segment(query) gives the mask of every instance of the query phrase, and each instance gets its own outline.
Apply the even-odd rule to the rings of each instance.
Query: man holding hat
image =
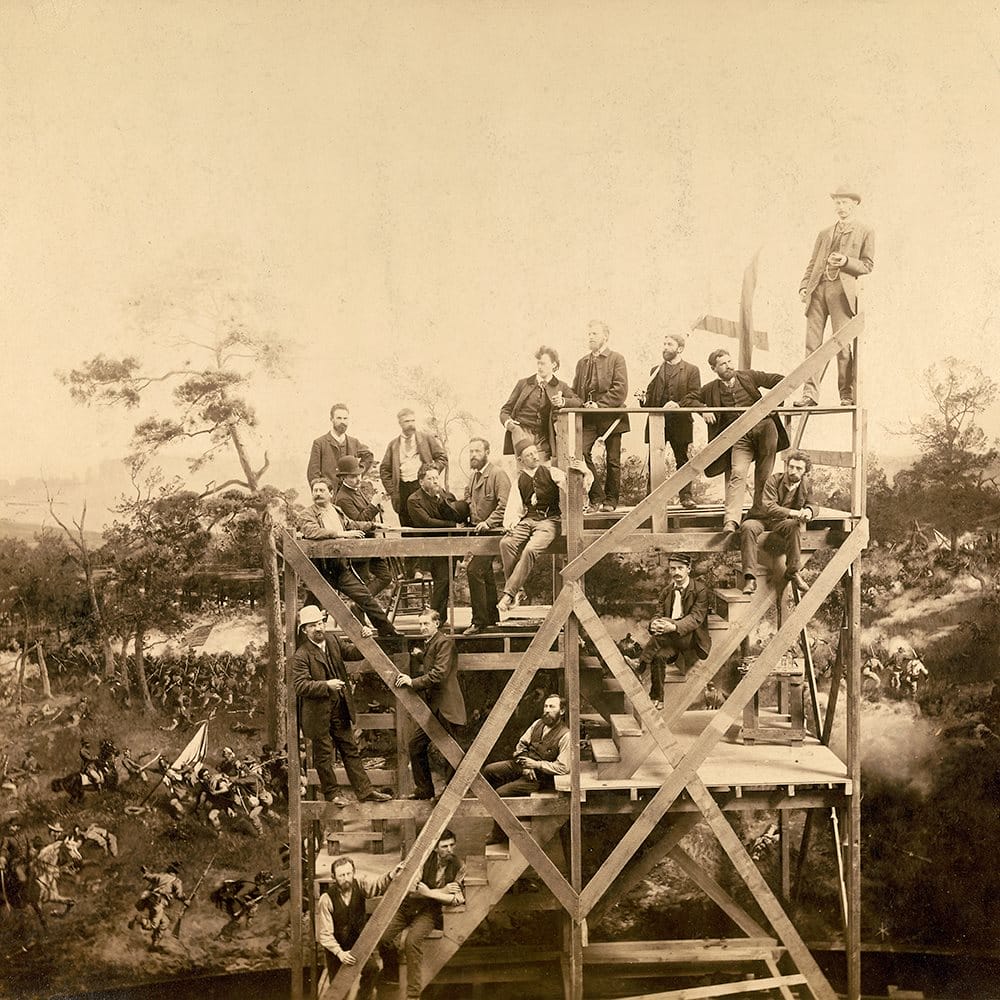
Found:
[[[381,522],[383,505],[367,494],[362,484],[362,466],[355,456],[343,456],[338,460],[337,471],[339,485],[333,503],[349,518],[358,522]],[[357,560],[352,563],[359,571],[375,598],[392,583],[393,577],[388,561],[382,557],[368,560]]]
[[[692,558],[685,553],[673,552],[668,556],[667,570],[670,583],[661,596],[658,612],[651,620],[649,625],[650,639],[643,649],[640,659],[641,666],[650,668],[651,681],[650,696],[657,709],[662,709],[664,669],[667,663],[676,663],[679,670],[684,674],[696,661],[706,659],[711,649],[711,637],[707,625],[709,597],[707,587],[691,576]]]
[[[874,265],[874,233],[871,227],[854,218],[854,212],[862,198],[852,186],[842,185],[830,194],[838,220],[836,224],[819,232],[799,289],[800,300],[807,306],[806,356],[821,347],[828,316],[835,333],[857,314],[857,279],[871,272]],[[851,346],[844,345],[838,355],[838,383],[841,405],[854,405],[854,374]],[[800,407],[818,406],[818,380],[814,375],[804,384],[802,397],[793,404]]]
[[[350,783],[359,801],[387,801],[392,797],[374,789],[362,763],[354,733],[357,717],[344,660],[356,661],[364,659],[364,654],[348,640],[325,632],[326,613],[309,604],[299,611],[300,641],[291,661],[292,683],[299,702],[300,724],[303,735],[312,739],[313,757],[324,798],[342,806],[348,803],[336,795],[337,783],[334,768],[334,747],[339,752]]]

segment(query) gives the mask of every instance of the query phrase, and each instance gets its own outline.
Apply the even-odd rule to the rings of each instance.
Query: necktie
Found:
[[[588,368],[586,385],[588,401],[595,394],[597,387],[596,360],[594,355],[590,353],[588,361]]]
[[[675,589],[673,596],[673,604],[671,612],[671,619],[676,620],[682,617],[683,615],[681,591]]]

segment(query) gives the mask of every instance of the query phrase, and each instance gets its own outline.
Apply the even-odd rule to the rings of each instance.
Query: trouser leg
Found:
[[[435,794],[429,760],[429,738],[422,728],[418,728],[414,733],[409,742],[408,751],[414,783],[414,794],[424,798],[432,798]]]
[[[801,522],[793,518],[787,518],[778,523],[772,530],[766,544],[767,550],[777,555],[784,554],[786,558],[786,573],[790,574],[798,571],[801,567]]]
[[[674,457],[676,469],[680,469],[688,460],[688,451],[689,443],[686,441],[680,441],[673,439],[669,439],[668,442],[672,450]],[[692,497],[693,480],[680,489],[678,494],[681,500]]]
[[[730,470],[726,478],[724,521],[739,523],[742,517],[748,475],[753,456],[753,446],[748,437],[744,436],[734,444],[730,454]]]
[[[332,735],[326,734],[312,739],[313,763],[319,777],[321,792],[324,796],[334,794],[337,788],[337,782],[333,764],[334,744]]]
[[[514,594],[509,588],[508,582],[514,572],[521,550],[531,536],[533,523],[523,518],[512,530],[509,534],[504,535],[499,546],[505,580],[504,591],[513,598]]]
[[[416,998],[420,996],[422,991],[422,962],[424,941],[435,927],[435,921],[433,913],[420,913],[411,921],[407,930],[405,947],[407,966],[407,985],[406,994],[407,998]]]
[[[372,785],[363,764],[351,724],[338,721],[331,725],[331,735],[343,762],[349,782],[358,799],[362,800],[372,792]]]
[[[834,333],[838,332],[853,316],[842,282],[826,283],[829,287],[825,290],[827,307],[831,318],[831,326]],[[852,346],[848,344],[842,347],[838,353],[838,388],[841,400],[854,400],[854,371]]]
[[[761,572],[758,550],[760,536],[765,531],[765,525],[757,519],[747,519],[742,522],[740,529],[741,563],[744,576],[760,577]]]
[[[586,465],[593,477],[589,492],[589,498],[591,505],[595,506],[605,502],[605,493],[603,484],[593,461],[592,450],[599,435],[597,427],[585,420],[584,422],[582,446]]]
[[[822,345],[828,312],[824,291],[824,286],[829,282],[821,282],[811,295],[806,313],[806,340],[805,353],[807,358]],[[822,373],[810,375],[803,386],[803,398],[818,401],[819,395],[819,381],[822,377]]]
[[[488,765],[481,772],[488,782],[498,793],[502,798],[521,794],[529,794],[537,788],[537,782],[530,782],[524,778],[520,767],[512,759],[493,763]],[[493,827],[489,839],[491,843],[502,841],[506,836],[499,824],[494,821]]]
[[[605,491],[607,503],[617,506],[620,498],[621,470],[621,434],[617,433],[609,436],[606,440],[606,480]]]
[[[343,567],[337,577],[336,588],[356,603],[361,610],[365,613],[373,626],[380,635],[394,635],[398,634],[379,602],[375,600],[371,593],[357,574],[351,567]]]
[[[447,557],[433,557],[427,560],[432,577],[432,585],[431,608],[439,614],[442,625],[448,622],[448,602],[450,587],[450,578],[449,561]]]
[[[493,557],[489,555],[475,555],[467,562],[467,573],[472,611],[472,621],[474,625],[486,627],[497,623],[499,619],[497,609],[497,595],[493,567]]]
[[[559,523],[554,519],[546,519],[541,521],[529,522],[530,534],[522,550],[511,575],[505,583],[505,592],[513,596],[523,587],[533,568],[538,556],[549,548],[559,533]]]
[[[755,426],[748,436],[753,444],[754,474],[754,496],[753,505],[755,510],[762,509],[762,497],[764,487],[774,468],[777,445],[777,428],[773,420],[768,419]]]

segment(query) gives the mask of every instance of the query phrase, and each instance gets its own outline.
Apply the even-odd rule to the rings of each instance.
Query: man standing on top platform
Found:
[[[665,335],[662,352],[663,362],[650,370],[651,379],[646,389],[637,394],[640,406],[647,408],[678,409],[687,395],[697,392],[701,386],[700,372],[696,366],[680,358],[686,344],[686,337],[682,332]],[[693,440],[693,420],[691,414],[672,414],[664,418],[665,441],[673,451],[676,468],[680,469],[688,461],[688,452]],[[694,509],[697,505],[692,496],[693,483],[689,482],[679,490],[680,503],[687,509]],[[648,425],[645,436],[647,444],[650,439]],[[650,491],[653,484],[650,478]]]
[[[501,529],[510,490],[510,479],[504,471],[490,461],[490,443],[482,438],[473,438],[469,443],[469,463],[472,475],[465,492],[465,501],[469,504],[471,522],[477,534]],[[481,554],[470,557],[466,564],[473,624],[464,631],[466,635],[476,634],[491,628],[499,622],[492,554]]]
[[[379,469],[381,481],[402,526],[412,526],[409,516],[407,501],[410,495],[419,489],[418,473],[422,465],[434,463],[442,470],[449,464],[447,454],[438,437],[417,430],[415,412],[409,408],[403,408],[396,415],[402,433],[389,443]]]
[[[350,413],[345,403],[335,403],[330,410],[331,430],[313,441],[307,469],[307,482],[311,485],[319,476],[324,475],[332,480],[336,478],[339,459],[345,456],[351,456],[357,459],[364,471],[373,463],[374,457],[372,450],[356,438],[347,434]]]
[[[519,740],[515,748],[513,759],[489,763],[483,770],[483,776],[502,798],[529,795],[536,791],[554,789],[554,776],[569,774],[571,742],[570,731],[565,723],[566,703],[558,694],[551,694],[545,699],[541,718],[532,723]],[[506,839],[499,825],[495,823],[488,843],[501,843]]]
[[[681,673],[685,673],[696,661],[706,659],[710,653],[712,642],[707,623],[709,599],[707,586],[691,576],[692,556],[678,552],[671,552],[667,560],[667,569],[670,583],[661,596],[658,612],[650,621],[649,629],[651,637],[643,649],[640,659],[640,666],[649,666],[651,679],[650,697],[657,709],[662,709],[664,672],[667,664],[676,663]]]
[[[800,300],[806,305],[807,328],[805,353],[807,357],[822,345],[827,319],[830,318],[833,333],[837,333],[857,312],[857,279],[871,272],[874,265],[874,233],[871,227],[854,218],[854,213],[862,198],[851,186],[842,185],[831,195],[838,220],[835,225],[819,232],[799,289]],[[850,406],[854,404],[854,371],[851,344],[841,346],[838,356],[838,385],[841,405]],[[818,405],[819,392],[818,377],[813,375],[804,383],[802,397],[793,404],[799,407],[814,407]]]
[[[793,583],[801,593],[808,588],[800,574],[801,560],[801,531],[805,524],[814,516],[810,501],[810,490],[806,475],[811,468],[811,460],[805,452],[795,451],[785,457],[785,472],[771,475],[764,485],[760,504],[751,508],[740,528],[742,565],[744,580],[743,594],[755,593],[761,568],[759,558],[759,539],[765,531],[770,532],[764,544],[764,551],[775,557],[786,556],[786,568],[784,578]]]
[[[742,515],[750,466],[754,463],[754,507],[759,506],[764,484],[772,472],[777,452],[789,448],[789,442],[784,426],[777,414],[772,413],[765,417],[736,441],[730,449],[710,464],[705,471],[707,476],[725,475],[725,504],[723,532],[734,534],[738,531]],[[686,407],[730,407],[747,409],[762,398],[761,388],[771,389],[782,381],[783,375],[752,370],[737,371],[727,350],[718,348],[709,354],[708,363],[718,377],[695,392],[689,393],[682,404]],[[739,413],[702,413],[711,441],[740,417]]]
[[[589,353],[578,361],[572,388],[574,393],[582,399],[584,406],[591,409],[625,407],[628,389],[628,379],[625,359],[621,354],[610,350],[607,345],[610,336],[608,327],[604,322],[593,321],[588,325],[587,336]],[[583,452],[587,466],[594,477],[589,491],[590,507],[608,512],[616,510],[620,497],[621,467],[621,435],[629,430],[629,414],[603,416],[585,416],[583,430]],[[604,440],[606,452],[606,465],[604,482],[599,478],[593,461],[592,450],[598,439]]]

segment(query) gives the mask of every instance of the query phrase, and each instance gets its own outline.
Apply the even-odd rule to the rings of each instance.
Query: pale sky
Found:
[[[771,337],[771,351],[755,355],[755,367],[786,372],[801,360],[805,325],[796,291],[817,232],[834,220],[828,192],[848,181],[865,196],[857,214],[876,230],[875,269],[864,289],[868,327],[864,366],[872,448],[888,452],[913,450],[885,428],[926,409],[915,379],[934,358],[951,353],[996,372],[998,249],[1000,19],[992,3],[613,2],[395,3],[165,0],[135,4],[94,0],[4,0],[0,5],[0,255],[0,415],[7,433],[0,478],[79,475],[124,452],[135,418],[74,407],[53,374],[99,352],[166,356],[139,332],[128,304],[152,289],[180,295],[188,272],[216,268],[229,288],[253,296],[251,319],[300,346],[287,356],[292,378],[260,392],[261,446],[303,462],[335,399],[352,405],[352,428],[382,453],[401,402],[380,374],[389,358],[444,373],[499,446],[498,409],[542,341],[558,347],[569,378],[590,319],[604,319],[629,363],[632,393],[658,357],[662,335],[707,311],[735,318],[742,270],[757,247],[763,250],[754,319]],[[685,356],[702,367],[714,340],[693,335]],[[823,398],[836,395],[831,370]]]

